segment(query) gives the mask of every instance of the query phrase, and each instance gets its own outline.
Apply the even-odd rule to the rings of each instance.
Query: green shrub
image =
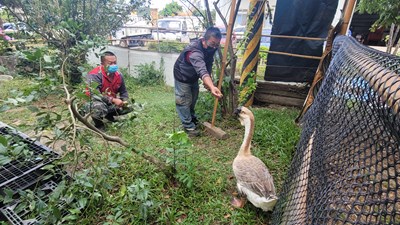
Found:
[[[268,51],[269,49],[269,47],[264,46],[260,46],[259,58],[263,60],[264,61],[268,60],[267,59],[267,57],[268,53],[266,52],[262,52],[264,51]]]
[[[187,44],[188,43],[174,42],[161,42],[157,43],[152,43],[148,44],[148,49],[153,51],[157,51],[165,53],[180,53],[184,48]]]
[[[137,65],[135,73],[137,74],[137,78],[135,78],[136,82],[141,85],[146,86],[155,85],[159,85],[164,83],[164,79],[165,63],[163,58],[161,58],[158,70],[153,60],[151,63],[146,63]]]
[[[1,55],[6,55],[12,51],[11,44],[6,40],[1,37],[0,38],[0,55],[3,56]]]

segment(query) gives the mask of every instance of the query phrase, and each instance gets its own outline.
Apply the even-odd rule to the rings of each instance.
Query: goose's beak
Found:
[[[242,107],[238,107],[234,112],[235,115],[238,116],[239,116],[240,113],[242,109]]]

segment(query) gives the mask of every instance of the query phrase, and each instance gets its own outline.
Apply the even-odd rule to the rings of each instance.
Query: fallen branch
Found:
[[[73,143],[75,143],[76,125],[75,117],[79,121],[83,123],[87,127],[98,134],[103,138],[108,141],[116,142],[125,147],[133,149],[131,150],[141,156],[158,167],[166,176],[171,177],[171,169],[166,164],[159,160],[155,157],[143,152],[140,152],[133,148],[129,144],[118,137],[109,135],[100,130],[87,120],[90,115],[83,116],[79,113],[74,103],[76,99],[75,95],[71,97],[71,96],[68,90],[67,85],[65,81],[64,67],[67,57],[63,62],[61,70],[61,75],[63,79],[63,85],[66,96],[65,103],[67,104],[69,112],[70,112],[73,126],[74,134],[73,139]]]
[[[74,103],[76,99],[75,97],[71,97],[73,98],[66,99],[65,102],[71,110],[76,119],[81,122],[85,125],[90,129],[94,131],[103,137],[105,140],[115,142],[125,147],[132,149],[132,151],[139,155],[140,155],[148,161],[155,165],[159,170],[169,177],[171,176],[171,172],[172,170],[164,163],[155,157],[143,152],[139,152],[139,151],[135,149],[130,145],[119,137],[109,135],[103,132],[97,128],[78,112]]]

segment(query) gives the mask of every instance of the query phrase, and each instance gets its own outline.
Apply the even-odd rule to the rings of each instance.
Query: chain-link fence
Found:
[[[399,112],[400,98],[400,58],[369,48],[358,43],[355,39],[343,36],[335,38],[331,61],[317,96],[313,104],[302,120],[302,135],[273,215],[272,224],[400,224],[400,116]]]

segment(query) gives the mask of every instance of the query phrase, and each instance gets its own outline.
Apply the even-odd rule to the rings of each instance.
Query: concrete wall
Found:
[[[173,67],[175,62],[179,55],[178,53],[162,53],[130,49],[126,48],[122,48],[113,46],[108,46],[105,50],[111,51],[115,53],[117,57],[119,67],[124,68],[128,68],[130,74],[136,77],[138,75],[135,73],[136,69],[135,66],[146,63],[151,63],[154,61],[156,65],[156,68],[158,68],[160,63],[161,58],[163,58],[165,63],[164,65],[165,67],[164,75],[165,79],[167,85],[172,87],[174,86],[173,71]],[[88,61],[91,65],[95,66],[100,63],[100,59],[96,57],[94,52],[88,55]],[[96,51],[97,53],[100,51]]]

